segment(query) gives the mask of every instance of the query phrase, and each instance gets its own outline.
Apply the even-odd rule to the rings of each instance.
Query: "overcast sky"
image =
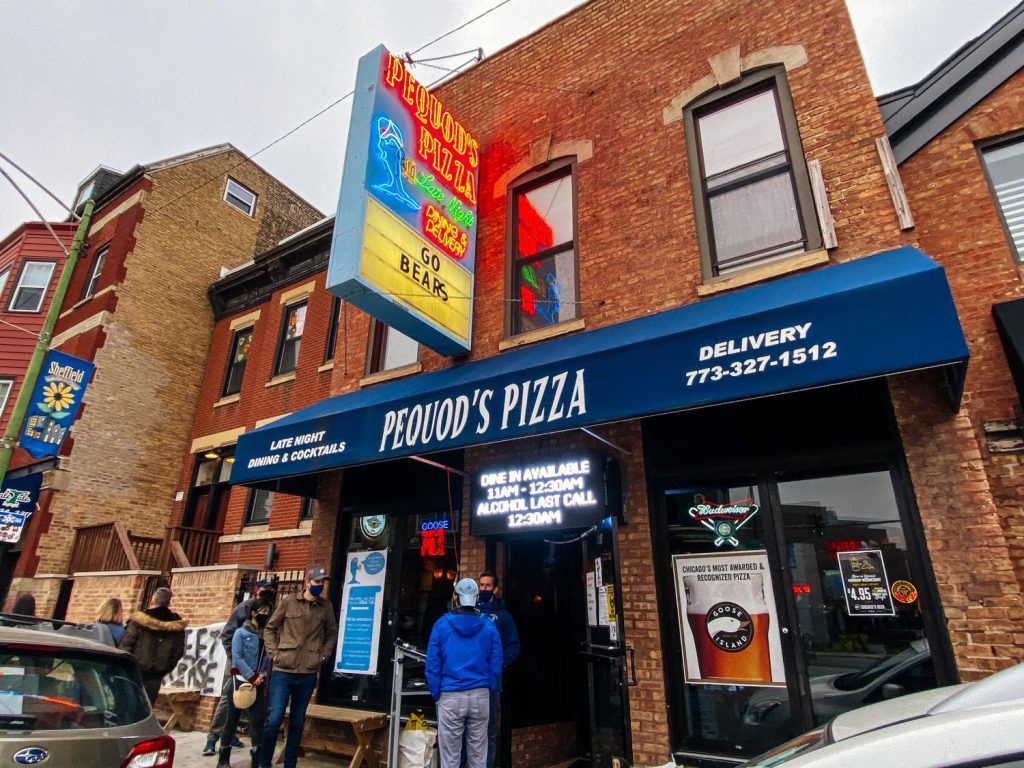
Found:
[[[498,4],[499,0],[413,0],[273,2],[269,0],[90,1],[0,0],[0,150],[31,172],[65,201],[70,201],[79,182],[100,163],[120,170],[218,143],[231,142],[247,153],[256,152],[352,89],[358,57],[381,42],[397,53],[412,51]],[[875,92],[881,94],[917,81],[964,42],[978,35],[1014,5],[1016,0],[847,0]],[[255,159],[325,213],[333,213],[338,193],[350,102],[346,100]],[[580,0],[509,0],[501,8],[421,52],[422,58],[483,47],[488,55],[580,4]],[[35,215],[0,176],[0,238]],[[48,217],[61,218],[61,209],[35,189],[26,189]],[[413,74],[429,83],[442,73],[420,66]]]

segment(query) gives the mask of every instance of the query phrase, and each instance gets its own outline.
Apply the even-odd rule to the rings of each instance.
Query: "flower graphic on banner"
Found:
[[[43,401],[46,409],[54,411],[58,413],[71,408],[75,401],[74,393],[69,385],[58,381],[53,381],[45,386],[43,390]]]

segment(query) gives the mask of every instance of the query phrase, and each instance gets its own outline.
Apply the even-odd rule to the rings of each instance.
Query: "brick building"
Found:
[[[75,589],[88,590],[86,573],[135,571],[137,578],[107,577],[100,594],[120,594],[134,604],[142,597],[137,584],[161,570],[178,472],[174,461],[188,443],[189,426],[201,384],[213,322],[205,291],[223,269],[245,263],[256,252],[320,218],[321,214],[231,145],[225,144],[134,168],[123,174],[101,166],[82,183],[76,206],[90,196],[97,200],[93,216],[50,346],[95,363],[96,369],[81,411],[48,482],[49,488],[26,534],[9,593],[34,592],[41,615],[66,610],[76,572],[80,575]],[[76,599],[67,614],[72,620],[90,618],[95,606]],[[23,452],[14,466],[32,463]]]
[[[978,677],[1021,658],[1024,647],[1014,455],[991,452],[992,421],[1009,420],[1016,396],[990,313],[993,302],[1017,296],[1016,269],[972,144],[980,138],[1012,139],[1016,75],[998,82],[958,118],[981,128],[940,128],[911,154],[871,92],[845,6],[837,0],[809,7],[681,0],[642,6],[593,0],[438,87],[431,102],[387,55],[377,87],[399,106],[371,126],[354,115],[344,185],[362,172],[359,140],[372,141],[360,211],[386,236],[362,247],[395,271],[382,299],[353,288],[325,251],[351,241],[353,208],[344,188],[332,239],[326,222],[261,254],[210,289],[218,324],[178,488],[177,519],[218,536],[217,566],[174,573],[173,579],[219,578],[233,567],[289,569],[311,561],[329,564],[342,628],[338,657],[320,680],[320,701],[374,710],[389,706],[391,644],[398,638],[423,647],[457,576],[496,570],[524,648],[505,678],[501,764],[528,768],[581,758],[593,765],[733,764],[836,713],[816,680],[878,666],[886,668],[863,701]],[[405,233],[392,222],[439,201],[449,213],[471,197],[476,216],[453,216],[445,226],[475,234],[471,346],[464,354],[440,355],[357,309],[405,323],[400,299],[410,299],[410,336],[423,318],[460,314],[444,253],[462,256],[456,240]],[[435,141],[456,158],[466,146],[480,150],[474,194],[441,192]],[[959,171],[969,175],[981,240],[969,249],[936,180],[960,188]],[[373,633],[350,636],[346,613],[356,596],[375,607]],[[470,137],[440,142],[448,111]],[[327,288],[346,297],[339,316]]]

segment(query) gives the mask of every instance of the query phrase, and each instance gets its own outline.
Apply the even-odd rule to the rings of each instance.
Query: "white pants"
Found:
[[[442,693],[438,705],[438,743],[442,768],[459,768],[464,735],[467,754],[467,768],[486,768],[487,748],[487,734],[489,715],[489,690],[484,687],[469,690]]]

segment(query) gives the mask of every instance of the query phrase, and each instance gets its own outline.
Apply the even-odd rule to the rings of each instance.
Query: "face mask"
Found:
[[[487,604],[491,602],[494,595],[493,590],[480,590],[478,600],[480,604]]]
[[[258,627],[263,628],[267,623],[269,619],[269,615],[263,614],[259,614],[255,616],[255,621]]]
[[[312,584],[308,587],[310,594],[314,597],[319,597],[323,591],[325,585],[312,585]]]

